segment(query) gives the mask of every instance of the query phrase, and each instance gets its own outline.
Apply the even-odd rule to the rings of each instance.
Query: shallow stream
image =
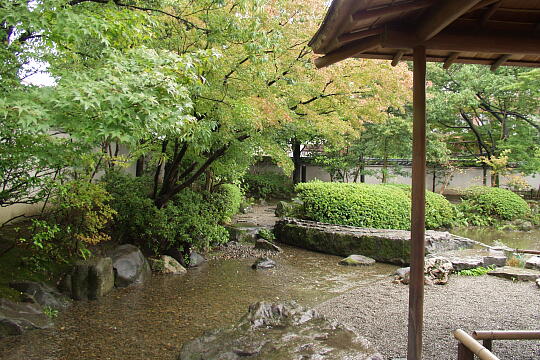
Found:
[[[224,260],[214,260],[181,276],[154,276],[151,282],[144,286],[113,290],[109,295],[97,301],[77,302],[69,309],[58,316],[54,329],[28,332],[22,336],[0,340],[0,360],[96,359],[175,359],[183,343],[199,336],[207,330],[232,324],[245,313],[249,304],[262,300],[296,300],[302,305],[313,306],[346,291],[389,276],[398,267],[379,263],[370,267],[347,267],[338,265],[339,257],[321,254],[284,246],[284,252],[275,259],[278,264],[277,268],[269,270],[251,270],[252,259]]]

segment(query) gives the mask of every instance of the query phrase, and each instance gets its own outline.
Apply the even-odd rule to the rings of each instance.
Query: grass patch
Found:
[[[463,276],[481,276],[486,274],[490,271],[495,269],[496,267],[495,265],[491,265],[487,267],[482,267],[482,266],[471,269],[462,270],[457,272],[458,275]]]

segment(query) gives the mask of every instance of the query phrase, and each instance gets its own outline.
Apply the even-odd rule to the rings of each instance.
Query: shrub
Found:
[[[75,180],[57,186],[52,196],[52,210],[41,219],[33,219],[31,228],[32,234],[29,238],[19,239],[24,243],[28,244],[35,250],[33,256],[29,259],[29,264],[37,268],[42,267],[48,262],[67,262],[69,258],[77,254],[85,259],[90,253],[85,246],[92,245],[109,240],[108,226],[117,212],[110,205],[111,196],[101,184],[95,184],[84,181]]]
[[[463,201],[459,206],[459,208],[469,225],[482,226],[491,225],[504,220],[508,221],[526,217],[530,215],[530,210],[526,202],[518,195],[508,190],[494,187],[475,186],[465,190],[462,197]]]
[[[304,203],[302,217],[312,220],[337,224],[371,228],[396,229],[410,229],[410,186],[404,185],[383,185],[361,184],[333,183],[313,182],[297,185],[296,189],[298,196]],[[439,195],[427,192],[426,199],[426,228],[438,228],[451,225],[455,216],[454,208],[445,198]]]
[[[198,192],[191,189],[185,189],[174,197],[165,208],[158,209],[150,198],[150,179],[136,178],[117,172],[112,172],[103,178],[113,197],[113,207],[118,211],[117,222],[117,236],[124,238],[131,242],[135,242],[146,247],[157,255],[173,248],[177,249],[181,252],[186,252],[191,248],[205,249],[228,240],[228,234],[226,230],[221,224],[229,220],[238,211],[242,197],[240,190],[236,185],[227,184],[221,186],[212,193],[204,191]]]
[[[276,199],[285,199],[291,197],[293,188],[291,179],[285,175],[276,173],[266,172],[268,173],[254,174],[249,173],[243,176],[243,185],[247,194],[251,197],[263,199],[273,198]]]

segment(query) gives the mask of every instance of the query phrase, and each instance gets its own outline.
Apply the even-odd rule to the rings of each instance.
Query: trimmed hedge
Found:
[[[527,203],[518,195],[508,190],[494,187],[478,186],[474,186],[465,190],[462,196],[463,201],[458,207],[469,224],[470,225],[484,226],[493,224],[499,221],[509,221],[530,216],[530,209]]]
[[[389,184],[384,185],[312,182],[297,185],[296,190],[300,199],[304,204],[302,217],[306,219],[329,223],[369,228],[396,229],[409,230],[411,205],[410,196],[410,186]],[[443,196],[426,191],[426,227],[430,229],[439,228],[452,225],[455,219],[455,212],[453,207]]]

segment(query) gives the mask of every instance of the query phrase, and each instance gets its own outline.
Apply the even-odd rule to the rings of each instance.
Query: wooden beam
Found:
[[[490,69],[494,72],[495,71],[508,60],[509,60],[512,55],[508,54],[505,54],[500,57],[492,64]]]
[[[480,2],[480,0],[440,0],[425,13],[420,20],[420,24],[416,29],[415,33],[420,41],[425,41],[432,38],[445,28]]]
[[[418,1],[406,2],[399,3],[391,6],[387,6],[373,9],[369,9],[361,10],[352,15],[353,21],[360,21],[367,22],[378,18],[383,16],[387,16],[397,14],[404,12],[416,10],[428,7],[433,3],[431,0],[416,0]]]
[[[424,268],[425,246],[425,182],[426,160],[426,50],[422,45],[413,49],[414,64],[413,73],[413,146],[412,184],[411,233],[411,251],[410,256],[411,260],[409,294],[408,337],[408,343],[407,360],[422,360],[422,352],[423,314],[424,292]]]
[[[374,36],[367,38],[350,43],[322,57],[316,58],[314,61],[317,68],[321,68],[325,67],[354,56],[373,49],[380,45],[381,41],[380,36]]]
[[[396,66],[397,66],[403,56],[405,52],[404,50],[398,50],[395,54],[392,60],[391,65],[395,67]]]
[[[480,22],[481,26],[485,26],[491,17],[497,10],[500,6],[502,2],[503,1],[499,1],[491,5],[491,6],[482,17]]]
[[[376,35],[382,34],[384,31],[384,27],[380,27],[378,28],[370,29],[359,31],[343,34],[339,36],[338,37],[338,41],[341,43],[348,42],[356,40],[364,39],[364,38]]]
[[[443,65],[444,70],[445,69],[449,69],[452,64],[456,61],[460,54],[459,52],[452,52],[445,61]]]
[[[478,10],[484,8],[493,4],[502,0],[482,0],[476,5],[472,7],[469,11],[470,12]]]
[[[507,54],[540,55],[540,36],[529,33],[519,33],[491,31],[484,31],[472,32],[467,30],[449,29],[440,33],[430,40],[422,42],[418,40],[415,36],[402,30],[388,30],[382,38],[382,47],[394,49],[411,49],[420,45],[424,46],[430,50],[435,50],[455,52],[463,52]]]
[[[493,59],[482,58],[468,57],[458,57],[454,63],[471,64],[478,64],[491,66],[493,63]],[[515,56],[513,56],[514,59],[510,60],[503,64],[504,66],[535,67],[540,67],[540,62],[520,60]],[[374,59],[383,60],[393,60],[395,54],[386,54],[365,52],[358,55],[358,58]],[[427,56],[427,62],[435,62],[444,63],[448,57],[442,55],[438,56],[434,55]],[[413,56],[408,54],[404,54],[401,59],[401,61],[413,61]]]

